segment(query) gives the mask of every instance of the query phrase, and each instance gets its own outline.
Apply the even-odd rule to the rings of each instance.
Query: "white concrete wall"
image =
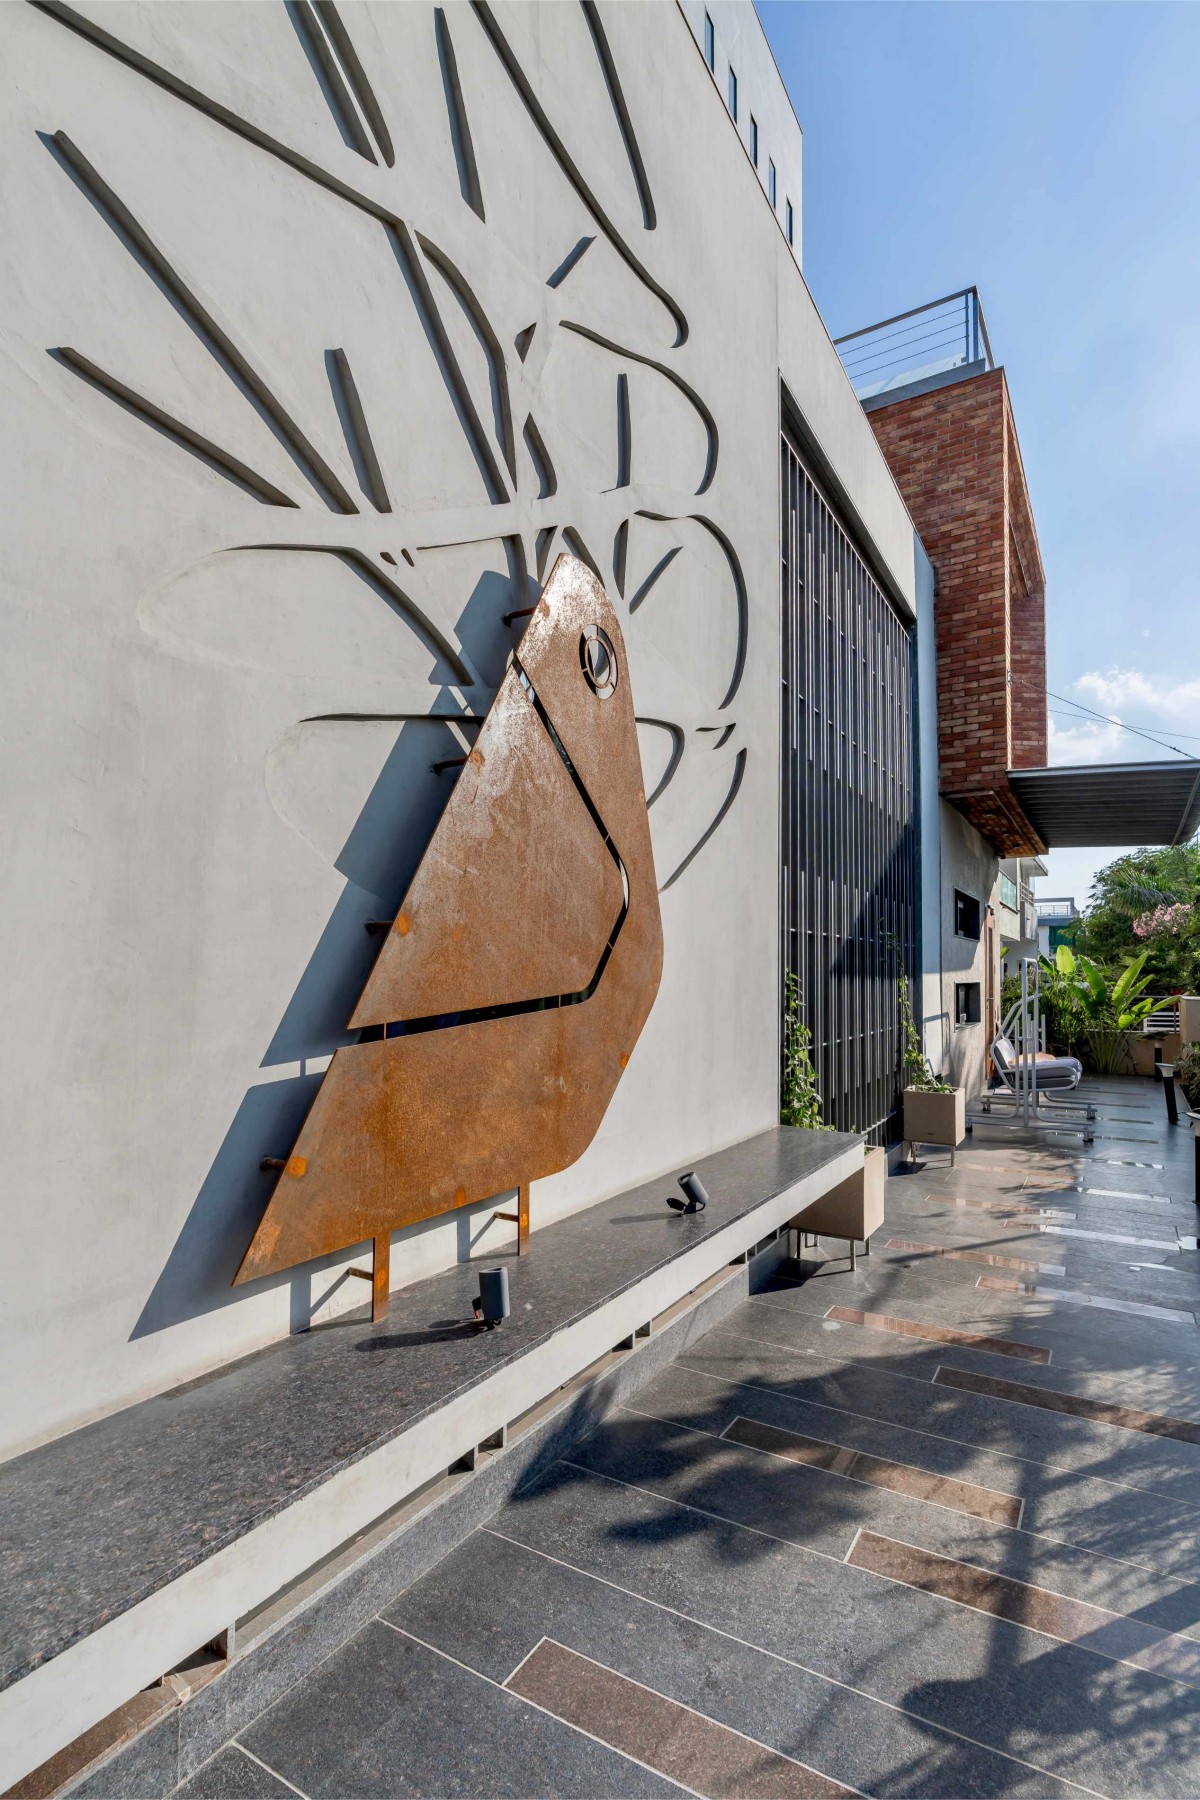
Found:
[[[711,73],[729,113],[729,70],[736,72],[738,83],[738,117],[728,123],[737,134],[748,157],[753,155],[751,118],[758,122],[756,172],[765,199],[769,196],[769,166],[773,160],[777,174],[775,212],[780,231],[786,231],[786,202],[791,201],[794,213],[792,251],[798,265],[802,264],[802,209],[803,131],[751,0],[677,0],[703,58],[706,53],[706,14],[713,24],[715,66]]]
[[[942,805],[939,795],[938,750],[937,675],[935,629],[936,580],[933,568],[914,531],[918,777],[918,808],[920,824],[920,902],[918,948],[918,987],[913,1003],[928,1058],[935,1072],[942,1072],[947,1051],[942,984]]]
[[[986,1080],[989,1050],[987,1030],[988,937],[982,920],[988,906],[997,907],[999,863],[993,848],[963,816],[944,801],[941,805],[942,874],[941,903],[941,1020],[926,1022],[926,1039],[933,1055],[934,1067],[975,1096]],[[958,935],[955,929],[955,899],[956,889],[981,902],[981,932],[978,940]],[[970,982],[980,984],[981,1018],[977,1024],[955,1024],[955,985]],[[998,933],[992,975],[999,995],[999,950]]]
[[[0,1449],[14,1450],[238,1355],[362,1298],[343,1257],[234,1294],[228,1285],[270,1189],[258,1159],[285,1153],[358,994],[373,948],[362,921],[394,914],[447,792],[428,764],[455,749],[456,718],[484,713],[511,641],[500,616],[533,588],[537,551],[583,544],[623,607],[662,898],[667,960],[657,1004],[596,1141],[576,1166],[533,1190],[534,1226],[775,1123],[777,1098],[778,424],[781,370],[898,594],[915,595],[912,527],[718,94],[674,3],[599,6],[631,133],[626,133],[583,9],[572,5],[495,4],[507,65],[472,7],[450,4],[441,43],[431,6],[368,4],[342,10],[371,91],[360,105],[303,35],[302,7],[122,2],[78,7],[101,41],[27,5],[0,8],[5,78],[2,355],[4,868],[0,929],[4,973],[5,1227]],[[488,1206],[399,1235],[391,1259],[397,1284],[506,1241]],[[391,509],[384,512],[331,371],[337,349],[348,358]],[[554,467],[554,494],[529,447],[529,416]],[[618,394],[628,395],[630,466],[619,459]]]

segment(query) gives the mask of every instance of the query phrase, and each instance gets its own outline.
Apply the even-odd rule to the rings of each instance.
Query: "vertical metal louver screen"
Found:
[[[798,977],[802,1015],[810,1030],[827,1123],[840,1129],[867,1132],[879,1144],[899,1138],[900,1048],[893,937],[912,981],[914,972],[917,890],[912,638],[871,574],[789,438],[782,440],[782,892],[783,970]]]

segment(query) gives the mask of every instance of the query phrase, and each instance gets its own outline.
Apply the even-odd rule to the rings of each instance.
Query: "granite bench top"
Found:
[[[0,1688],[7,1687],[366,1456],[460,1394],[838,1157],[860,1137],[779,1127],[694,1164],[711,1196],[706,1211],[683,1217],[665,1206],[666,1194],[677,1191],[670,1175],[650,1181],[535,1233],[519,1261],[513,1244],[494,1258],[510,1268],[512,1315],[498,1331],[479,1332],[469,1323],[480,1265],[466,1262],[393,1294],[387,1318],[373,1325],[359,1313],[283,1340],[239,1361],[0,1464]]]

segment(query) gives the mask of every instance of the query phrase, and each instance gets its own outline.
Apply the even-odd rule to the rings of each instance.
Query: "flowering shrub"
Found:
[[[1185,901],[1172,904],[1161,905],[1137,917],[1133,923],[1133,930],[1136,937],[1143,940],[1159,935],[1180,936],[1190,927],[1197,909]]]
[[[1200,1043],[1189,1043],[1175,1060],[1176,1075],[1189,1107],[1193,1111],[1200,1111]]]

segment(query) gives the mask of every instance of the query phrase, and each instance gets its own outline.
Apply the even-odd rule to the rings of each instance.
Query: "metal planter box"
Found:
[[[904,1136],[911,1146],[914,1159],[916,1146],[921,1143],[945,1146],[950,1149],[953,1164],[955,1149],[966,1135],[965,1104],[965,1090],[958,1088],[946,1091],[905,1088],[903,1096]]]
[[[789,1223],[796,1229],[825,1236],[866,1242],[884,1221],[884,1187],[887,1170],[887,1151],[871,1146],[865,1146],[863,1167],[816,1200]]]

